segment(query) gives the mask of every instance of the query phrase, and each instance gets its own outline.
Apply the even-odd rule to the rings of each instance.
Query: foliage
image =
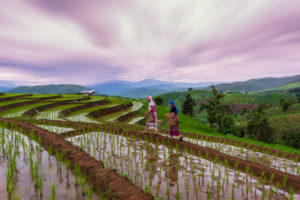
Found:
[[[209,123],[211,128],[212,128],[216,127],[218,131],[222,132],[223,133],[229,133],[231,128],[232,130],[234,123],[233,119],[229,114],[233,113],[228,105],[223,103],[222,100],[225,96],[223,93],[218,92],[216,88],[213,86],[210,88],[212,89],[213,97],[209,99],[207,103],[203,103],[202,102],[201,107],[205,108],[206,111],[208,115],[207,116],[207,120]]]
[[[188,116],[192,117],[194,113],[194,109],[193,108],[196,104],[194,98],[193,100],[190,94],[187,94],[185,101],[183,103],[182,107],[182,111],[183,113],[188,115]]]
[[[255,111],[253,115],[253,119],[248,122],[247,125],[247,131],[248,135],[253,136],[255,136],[256,139],[260,141],[267,142],[272,142],[272,138],[270,137],[273,131],[266,116],[265,116],[261,113],[257,111]]]
[[[157,106],[158,105],[162,105],[163,101],[164,102],[162,98],[159,96],[158,96],[154,98],[154,100]]]
[[[283,143],[283,144],[296,148],[298,148],[299,150],[300,146],[300,128],[296,128],[298,129],[290,130],[292,129],[285,129],[287,130],[283,131],[283,136],[282,134],[281,140]]]
[[[280,99],[280,103],[283,111],[285,112],[289,110],[290,106],[293,104],[293,100],[289,99],[291,100],[284,99]]]

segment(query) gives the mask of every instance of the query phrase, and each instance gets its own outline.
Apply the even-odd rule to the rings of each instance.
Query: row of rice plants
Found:
[[[276,155],[274,156],[264,153],[247,149],[248,148],[243,148],[227,144],[222,143],[212,142],[196,139],[186,138],[185,140],[192,143],[202,146],[214,149],[226,154],[236,157],[241,158],[246,160],[250,160],[254,162],[260,163],[261,165],[265,165],[272,168],[291,174],[295,175],[300,176],[300,161],[298,161],[298,157],[296,157],[292,160],[284,158],[277,157]]]
[[[287,192],[280,188],[285,187],[285,183],[273,183],[273,180],[267,180],[263,173],[259,178],[255,177],[248,169],[247,173],[240,172],[236,165],[235,169],[231,169],[226,161],[223,163],[217,157],[213,160],[209,161],[207,157],[201,158],[192,151],[181,151],[178,146],[174,149],[166,143],[162,143],[159,141],[149,141],[146,136],[144,139],[139,136],[130,136],[123,132],[116,134],[112,132],[106,133],[100,131],[73,137],[67,139],[95,158],[102,161],[106,167],[114,169],[119,173],[127,177],[134,183],[142,187],[146,191],[161,199],[245,199],[295,199],[300,198],[300,194],[294,192],[292,188]],[[268,182],[272,183],[271,186]]]
[[[70,162],[57,152],[54,152],[50,147],[45,151],[41,146],[41,140],[32,133],[28,137],[21,134],[22,130],[18,131],[13,131],[6,129],[6,125],[2,125],[0,131],[1,142],[0,149],[0,180],[6,180],[6,184],[0,184],[0,199],[52,199],[99,199],[99,195],[95,192],[93,190],[91,186],[85,183],[85,177],[77,170],[76,174],[69,173],[70,167]],[[79,179],[82,181],[75,181]]]
[[[43,103],[39,102],[38,104],[38,102],[35,104],[26,106],[10,109],[4,112],[2,112],[1,111],[0,116],[8,118],[17,117],[21,117],[26,111],[39,106],[50,104],[52,102],[41,102]]]

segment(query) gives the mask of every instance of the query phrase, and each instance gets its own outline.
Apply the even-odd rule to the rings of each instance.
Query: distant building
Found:
[[[83,95],[88,96],[92,96],[95,92],[95,90],[90,90],[88,91],[82,91],[79,93],[77,93]]]

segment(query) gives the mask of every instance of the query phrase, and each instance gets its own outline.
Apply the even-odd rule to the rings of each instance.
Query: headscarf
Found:
[[[175,107],[176,111],[175,110],[175,115],[178,115],[178,109],[176,105],[174,100],[169,100],[169,104],[170,104],[174,105],[172,106]]]
[[[155,102],[152,98],[152,96],[148,96],[147,99],[149,102],[149,111],[151,107],[155,107],[154,111],[156,114],[156,106]]]

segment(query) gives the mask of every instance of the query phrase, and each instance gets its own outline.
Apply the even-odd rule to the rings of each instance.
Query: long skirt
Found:
[[[177,125],[173,125],[175,126],[169,126],[169,135],[172,136],[179,136],[180,134],[179,130],[179,126]]]

